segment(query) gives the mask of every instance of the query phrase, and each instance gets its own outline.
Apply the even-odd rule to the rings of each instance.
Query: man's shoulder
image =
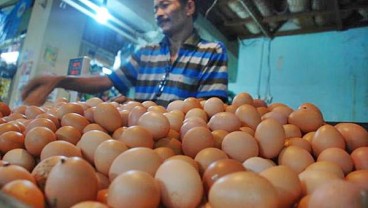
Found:
[[[203,39],[201,39],[198,44],[198,47],[204,49],[211,49],[216,50],[217,53],[222,53],[226,52],[226,48],[224,43],[220,41],[214,40],[216,41],[210,41]]]

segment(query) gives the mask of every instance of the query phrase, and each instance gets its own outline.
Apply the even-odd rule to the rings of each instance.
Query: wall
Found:
[[[368,122],[368,27],[338,32],[331,32],[275,38],[271,41],[264,39],[258,39],[244,40],[240,42],[237,82],[229,84],[229,89],[236,93],[243,92],[248,92],[255,98],[261,98],[273,103],[278,102],[286,104],[295,109],[302,103],[309,102],[316,104],[323,112],[325,120],[339,122],[345,121]]]

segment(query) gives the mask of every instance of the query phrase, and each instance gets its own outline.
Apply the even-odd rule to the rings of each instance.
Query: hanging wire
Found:
[[[207,18],[209,14],[210,11],[214,8],[218,1],[219,0],[214,0],[214,1],[207,11],[205,13],[205,18]]]
[[[265,95],[266,103],[270,104],[271,102],[272,104],[273,97],[271,93],[271,86],[270,82],[271,78],[271,66],[270,62],[271,50],[271,39],[269,39],[268,46],[268,51],[267,64],[268,74],[267,76],[266,91]]]
[[[262,42],[261,54],[260,61],[259,73],[257,87],[257,98],[259,99],[261,98],[260,91],[261,86],[261,82],[263,67],[263,59],[264,53],[265,37]]]

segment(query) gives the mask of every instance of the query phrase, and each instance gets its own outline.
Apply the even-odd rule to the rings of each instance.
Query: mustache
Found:
[[[158,18],[157,16],[156,21],[159,25],[160,23],[169,21],[169,18],[159,17]]]

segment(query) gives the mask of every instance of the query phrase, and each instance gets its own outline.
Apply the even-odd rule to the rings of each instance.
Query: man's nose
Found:
[[[156,18],[162,16],[163,16],[164,12],[163,9],[162,9],[159,7],[157,7],[155,11],[155,16]]]

